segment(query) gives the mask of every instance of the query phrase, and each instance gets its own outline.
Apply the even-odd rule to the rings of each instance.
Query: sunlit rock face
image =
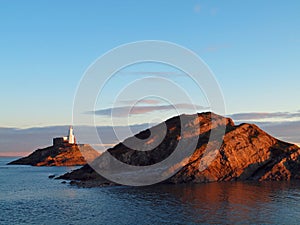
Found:
[[[15,164],[21,165],[44,166],[77,166],[84,165],[88,162],[92,161],[100,155],[100,154],[89,145],[81,145],[65,143],[64,144],[56,145],[34,151],[33,153],[28,156],[9,163],[11,165],[17,165]]]
[[[170,182],[176,183],[187,182],[201,183],[202,182],[224,181],[245,180],[257,180],[261,181],[266,180],[281,180],[300,179],[300,151],[298,146],[280,141],[267,134],[256,126],[251,124],[242,124],[238,126],[229,126],[223,140],[222,145],[215,158],[207,168],[202,171],[199,169],[201,160],[201,154],[203,154],[203,146],[202,146],[196,150],[189,163],[180,171],[170,179]]]
[[[287,180],[300,178],[300,150],[298,146],[280,141],[269,135],[253,124],[247,124],[235,125],[231,119],[208,112],[195,115],[185,115],[172,118],[163,123],[156,126],[156,133],[149,139],[150,134],[152,129],[143,131],[131,138],[129,138],[123,142],[108,150],[110,154],[120,161],[130,165],[139,166],[146,166],[161,162],[172,154],[179,142],[183,140],[187,143],[195,137],[199,138],[193,152],[188,159],[183,159],[180,166],[180,170],[163,182],[172,183],[196,183],[247,180],[254,180],[258,181],[269,180]],[[107,180],[96,173],[90,166],[87,165],[82,168],[71,173],[66,174],[61,178],[80,181],[77,184],[85,186],[113,185],[114,183]],[[137,142],[138,149],[143,148],[147,149],[148,145],[157,146],[149,151],[140,151],[134,150],[126,146],[126,143],[134,144],[135,138],[148,140],[142,144]],[[166,126],[167,132],[160,132],[159,126]],[[185,123],[182,124],[180,118],[184,117]],[[102,158],[105,153],[94,161],[96,161]],[[181,126],[186,126],[182,133]],[[213,139],[210,134],[214,134]],[[161,140],[157,145],[157,140]]]

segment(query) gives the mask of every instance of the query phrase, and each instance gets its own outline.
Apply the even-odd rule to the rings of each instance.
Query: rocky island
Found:
[[[167,131],[163,140],[158,146],[149,151],[137,151],[129,148],[123,143],[134,141],[133,137],[127,139],[123,142],[108,150],[96,159],[94,165],[98,165],[106,154],[110,154],[120,161],[130,165],[141,166],[151,165],[160,162],[172,154],[179,141],[183,139],[188,143],[190,139],[196,136],[199,137],[196,147],[191,156],[187,161],[183,160],[180,170],[163,182],[176,184],[181,183],[199,183],[229,181],[238,181],[253,180],[255,181],[300,179],[300,148],[296,145],[281,141],[271,136],[253,124],[245,124],[235,125],[232,119],[223,117],[209,112],[193,115],[184,115],[175,117],[168,120],[164,123],[167,127]],[[81,168],[61,176],[60,179],[70,180],[77,185],[87,187],[113,185],[118,185],[100,176],[90,165],[86,165]],[[141,132],[134,137],[141,139],[148,137],[152,128]],[[184,126],[188,127],[188,132],[181,133],[181,124],[180,119],[184,117],[186,122]],[[211,132],[220,133],[221,139],[217,138],[209,141]],[[211,159],[204,155],[205,151],[216,152],[215,156]],[[200,170],[201,165],[207,163],[207,168]],[[158,132],[155,137],[159,138],[161,134]],[[164,125],[159,123],[158,127]],[[217,149],[216,146],[222,146]],[[200,129],[195,129],[200,126]],[[220,132],[225,129],[225,132]]]
[[[20,165],[43,166],[80,166],[92,161],[100,155],[97,151],[93,149],[90,145],[86,144],[76,144],[75,138],[73,134],[73,129],[74,128],[70,127],[69,134],[67,137],[58,137],[53,139],[53,145],[42,149],[38,149],[29,155],[25,157],[16,160],[12,162],[8,163],[8,165]]]

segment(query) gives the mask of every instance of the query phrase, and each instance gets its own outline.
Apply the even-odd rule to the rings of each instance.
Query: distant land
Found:
[[[188,161],[182,161],[182,168],[164,182],[176,184],[181,183],[200,183],[230,181],[244,181],[249,180],[260,181],[273,180],[277,181],[282,180],[300,179],[300,148],[296,145],[281,141],[273,137],[262,130],[256,125],[244,123],[245,124],[235,125],[232,119],[223,117],[209,112],[192,115],[181,115],[189,122],[185,124],[191,132],[180,134],[180,117],[178,116],[167,120],[165,123],[167,127],[167,133],[162,142],[157,147],[150,151],[140,151],[132,150],[122,143],[134,141],[133,137],[129,138],[110,149],[105,152],[92,163],[95,169],[100,164],[107,154],[111,154],[120,161],[130,165],[139,166],[151,165],[159,162],[171,155],[180,140],[185,138],[185,143],[189,143],[189,139],[195,136],[199,137],[197,147]],[[117,184],[106,179],[97,173],[90,165],[86,165],[81,168],[69,173],[62,175],[60,179],[71,180],[73,184],[85,187],[115,185]],[[207,168],[202,171],[199,170],[200,163],[205,164],[202,158],[205,151],[217,151],[216,155]],[[212,131],[217,132],[222,130],[227,128],[221,144],[219,139],[213,140],[207,146],[210,135]],[[149,134],[149,128],[134,136],[141,139]],[[200,125],[201,128],[199,132],[192,132]],[[220,144],[221,148],[213,149]],[[164,123],[157,125],[162,127]],[[163,134],[157,134],[158,137]]]

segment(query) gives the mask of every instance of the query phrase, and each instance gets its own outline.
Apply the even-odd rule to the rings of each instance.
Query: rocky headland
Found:
[[[162,182],[175,184],[182,183],[198,183],[232,181],[240,181],[253,180],[255,181],[300,179],[300,150],[298,146],[278,140],[265,132],[253,124],[245,124],[235,125],[231,119],[220,116],[213,113],[208,112],[195,115],[184,115],[180,116],[187,122],[183,125],[188,128],[185,133],[181,133],[181,125],[179,116],[170,119],[165,122],[167,129],[166,135],[161,143],[151,151],[139,151],[126,147],[125,142],[130,142],[134,141],[133,137],[127,139],[123,142],[108,150],[96,159],[94,165],[97,165],[106,154],[110,154],[120,161],[130,165],[141,166],[151,165],[160,162],[172,154],[178,143],[182,139],[187,143],[195,136],[199,137],[196,148],[188,159],[183,160],[180,169],[172,176]],[[71,180],[71,183],[86,187],[98,186],[117,185],[101,176],[89,165],[86,165],[81,168],[61,176],[60,179]],[[144,139],[148,137],[152,128],[141,132],[134,136],[140,139]],[[216,134],[220,133],[220,138],[214,138],[209,141],[210,135],[212,132]],[[207,152],[215,152],[212,159]],[[161,134],[157,132],[154,138],[159,138]],[[198,170],[207,164],[204,169]],[[160,124],[155,127],[163,126]]]
[[[21,165],[42,166],[79,166],[84,165],[88,162],[92,161],[100,155],[97,151],[93,149],[90,145],[86,144],[76,144],[62,143],[64,144],[50,146],[42,149],[38,149],[29,155],[25,157],[21,158],[9,163],[8,165]]]

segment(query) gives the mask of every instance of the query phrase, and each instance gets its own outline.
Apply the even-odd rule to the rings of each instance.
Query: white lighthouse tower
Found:
[[[73,132],[73,128],[71,125],[69,129],[68,139],[68,143],[71,144],[75,144],[75,138]]]
[[[59,146],[67,144],[65,143],[72,144],[76,144],[76,139],[73,133],[73,128],[74,127],[70,126],[68,134],[68,136],[65,136],[53,138],[53,146]]]

